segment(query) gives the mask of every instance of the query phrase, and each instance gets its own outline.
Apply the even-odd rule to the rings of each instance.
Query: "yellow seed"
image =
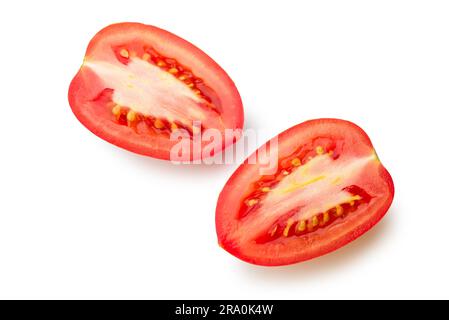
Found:
[[[341,216],[343,213],[343,207],[341,205],[337,205],[336,208],[336,216]]]
[[[182,75],[177,78],[182,81],[183,81],[187,79],[188,78],[184,75]]]
[[[268,233],[273,237],[274,236],[277,230],[277,226],[278,227],[276,224],[275,227]]]
[[[249,201],[248,199],[247,205],[251,207],[252,206],[253,206],[258,203],[258,200],[256,199],[250,199]]]
[[[190,88],[193,88],[194,87],[194,83],[189,83],[186,85]]]
[[[171,123],[171,130],[173,131],[178,129],[178,127],[175,123]]]
[[[358,195],[354,195],[356,196],[351,197],[348,203],[351,205],[349,206],[353,206],[355,205],[355,201],[361,200],[362,198]]]
[[[166,65],[166,63],[164,61],[160,60],[157,62],[157,66],[161,67],[165,67]]]
[[[292,224],[293,224],[293,220],[291,219],[289,219],[285,228],[283,232],[284,237],[288,237],[288,234]]]
[[[291,163],[293,166],[300,166],[301,164],[301,162],[299,158],[296,158],[292,160]]]
[[[157,129],[161,129],[165,127],[164,123],[159,119],[157,119],[154,121],[154,125]]]
[[[283,169],[282,174],[286,176],[290,174],[289,173],[287,170],[284,170]]]
[[[265,193],[266,193],[270,191],[270,187],[264,187],[260,190]]]
[[[335,151],[331,150],[328,152],[329,156],[331,156],[335,153],[333,152]]]
[[[120,56],[122,56],[124,58],[129,58],[129,51],[125,49],[122,49],[120,52]]]
[[[197,95],[201,95],[201,91],[197,89],[193,91],[195,92],[194,93]]]
[[[317,216],[313,216],[312,221],[312,226],[315,227],[319,224],[319,221]]]
[[[171,68],[167,71],[172,74],[177,74],[179,72],[177,68]]]
[[[328,222],[330,219],[329,214],[328,212],[324,212],[323,215],[323,222],[324,224]]]
[[[151,57],[150,54],[146,53],[144,53],[142,57],[143,60],[148,61],[150,58]]]
[[[306,222],[303,220],[302,220],[299,222],[298,223],[296,227],[296,231],[299,232],[303,232],[306,228]]]
[[[322,146],[317,146],[316,148],[316,152],[318,155],[322,155],[324,152],[324,150]]]
[[[112,109],[112,113],[117,116],[120,115],[121,111],[121,107],[119,105],[115,105]]]
[[[135,112],[131,110],[132,111],[129,111],[127,115],[127,119],[129,122],[133,122],[136,118],[136,114]]]

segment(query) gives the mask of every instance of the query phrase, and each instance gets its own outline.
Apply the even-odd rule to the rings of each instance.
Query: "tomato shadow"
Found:
[[[110,144],[102,144],[105,152],[113,153],[116,158],[121,158],[125,162],[130,162],[134,165],[147,170],[160,172],[168,177],[174,176],[179,177],[197,178],[208,177],[212,174],[220,175],[224,174],[231,175],[238,167],[254,150],[246,150],[245,140],[242,136],[236,143],[229,146],[211,158],[203,160],[198,163],[178,164],[174,163],[169,160],[163,160],[137,154],[131,152]],[[230,152],[234,156],[236,148],[245,148],[245,154],[241,157],[232,156],[234,160],[228,163],[224,160],[226,152]],[[261,123],[256,123],[252,120],[245,120],[244,130],[249,129],[255,130],[261,127]],[[227,181],[220,181],[221,185]]]
[[[324,256],[301,263],[295,265],[278,267],[261,267],[248,264],[242,265],[242,270],[248,277],[253,278],[258,281],[281,282],[286,282],[290,283],[292,279],[310,282],[316,279],[323,279],[318,276],[338,272],[347,265],[355,263],[357,260],[363,258],[363,254],[375,254],[375,250],[381,250],[382,246],[387,244],[389,236],[393,230],[393,220],[389,217],[395,214],[396,208],[391,208],[386,217],[380,221],[377,225],[361,237],[340,249]]]

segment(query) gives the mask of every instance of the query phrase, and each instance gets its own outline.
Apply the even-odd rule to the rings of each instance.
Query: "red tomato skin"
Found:
[[[230,207],[231,203],[239,202],[238,200],[229,198],[231,191],[240,187],[242,183],[239,179],[248,169],[249,164],[245,160],[231,176],[220,193],[217,203],[216,210],[216,229],[219,246],[234,256],[243,261],[254,265],[270,267],[283,266],[307,261],[324,255],[332,252],[348,244],[363,235],[372,228],[385,216],[392,204],[395,192],[394,184],[391,176],[385,167],[379,161],[379,176],[385,184],[386,197],[384,203],[379,209],[372,213],[369,220],[365,223],[339,237],[330,243],[316,246],[304,251],[301,255],[277,258],[258,256],[246,253],[243,248],[233,241],[226,238],[232,227],[232,223],[225,222],[227,216],[232,216],[236,214]],[[290,138],[295,136],[297,132],[305,131],[312,126],[334,124],[347,128],[343,130],[354,131],[358,133],[360,141],[365,147],[370,149],[375,152],[371,141],[368,135],[357,125],[349,121],[331,118],[324,118],[306,121],[290,128],[278,135],[279,141]]]
[[[188,52],[190,60],[196,60],[206,67],[208,72],[221,80],[220,86],[228,88],[226,92],[221,96],[225,101],[223,108],[224,123],[228,129],[242,129],[244,124],[244,114],[242,101],[239,93],[233,81],[223,69],[210,57],[200,49],[191,43],[176,35],[160,28],[154,26],[131,22],[123,22],[107,26],[96,34],[89,43],[85,55],[85,60],[88,59],[98,51],[99,43],[106,38],[113,38],[117,33],[121,36],[129,33],[150,35],[156,39],[164,39],[163,47],[176,47],[178,51]],[[142,141],[138,134],[127,132],[114,125],[99,123],[91,113],[83,109],[83,95],[91,90],[86,82],[97,81],[95,74],[82,66],[71,82],[68,91],[68,100],[72,111],[78,120],[90,131],[102,139],[116,146],[138,154],[164,160],[170,160],[170,150],[174,143],[157,141]],[[227,141],[222,145],[222,150],[237,141]],[[190,160],[198,159],[193,154]]]

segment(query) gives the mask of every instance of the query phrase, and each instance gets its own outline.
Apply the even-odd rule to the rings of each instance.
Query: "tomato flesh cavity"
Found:
[[[123,148],[142,154],[169,160],[170,150],[177,141],[170,141],[170,134],[178,130],[184,130],[191,139],[195,132],[194,122],[200,123],[200,129],[216,129],[223,133],[225,129],[241,129],[243,124],[243,111],[240,96],[231,79],[214,61],[203,52],[186,41],[168,32],[155,27],[134,23],[122,23],[109,26],[98,33],[90,42],[82,67],[72,82],[69,91],[69,101],[74,113],[85,126],[100,137]]]
[[[94,71],[97,76],[101,77],[106,88],[100,94],[101,98],[105,93],[110,96],[106,103],[118,124],[131,127],[144,134],[146,129],[153,129],[157,133],[169,133],[179,128],[186,129],[192,136],[192,122],[198,120],[203,121],[206,126],[221,129],[220,117],[221,103],[214,91],[203,83],[202,79],[196,78],[189,70],[177,64],[176,60],[162,57],[153,50],[144,50],[140,52],[132,51],[132,58],[128,50],[116,48],[116,54],[120,64],[100,61],[86,61],[83,65]]]
[[[243,163],[226,184],[219,197],[216,213],[216,224],[219,243],[223,248],[244,261],[261,265],[286,265],[310,259],[335,250],[358,237],[369,229],[384,216],[391,204],[394,193],[393,183],[389,174],[380,162],[367,135],[357,126],[347,121],[335,119],[317,119],[300,124],[278,135],[278,161],[277,172],[271,175],[263,175],[259,173],[260,164]]]

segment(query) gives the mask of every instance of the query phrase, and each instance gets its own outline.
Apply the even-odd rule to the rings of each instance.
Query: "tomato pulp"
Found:
[[[363,130],[351,122],[335,119],[318,119],[299,124],[278,135],[278,159],[277,172],[271,175],[260,175],[261,163],[251,164],[247,161],[240,166],[225,185],[219,197],[216,212],[216,225],[218,240],[221,247],[242,260],[253,264],[271,266],[292,264],[323,255],[341,247],[360,236],[376,224],[386,213],[392,202],[394,194],[394,186],[390,175],[380,162],[369,138]]]
[[[241,129],[243,125],[243,109],[239,94],[232,80],[218,64],[202,51],[190,43],[171,33],[156,27],[135,23],[118,23],[105,28],[95,35],[90,42],[81,68],[71,83],[69,91],[69,103],[74,113],[81,123],[99,137],[118,146],[137,153],[163,159],[170,159],[170,149],[178,142],[170,139],[171,133],[182,129],[191,139],[196,128],[193,124],[196,121],[201,124],[199,128],[203,130],[212,128],[222,132],[226,129]],[[224,141],[220,148],[225,147],[235,141]]]

